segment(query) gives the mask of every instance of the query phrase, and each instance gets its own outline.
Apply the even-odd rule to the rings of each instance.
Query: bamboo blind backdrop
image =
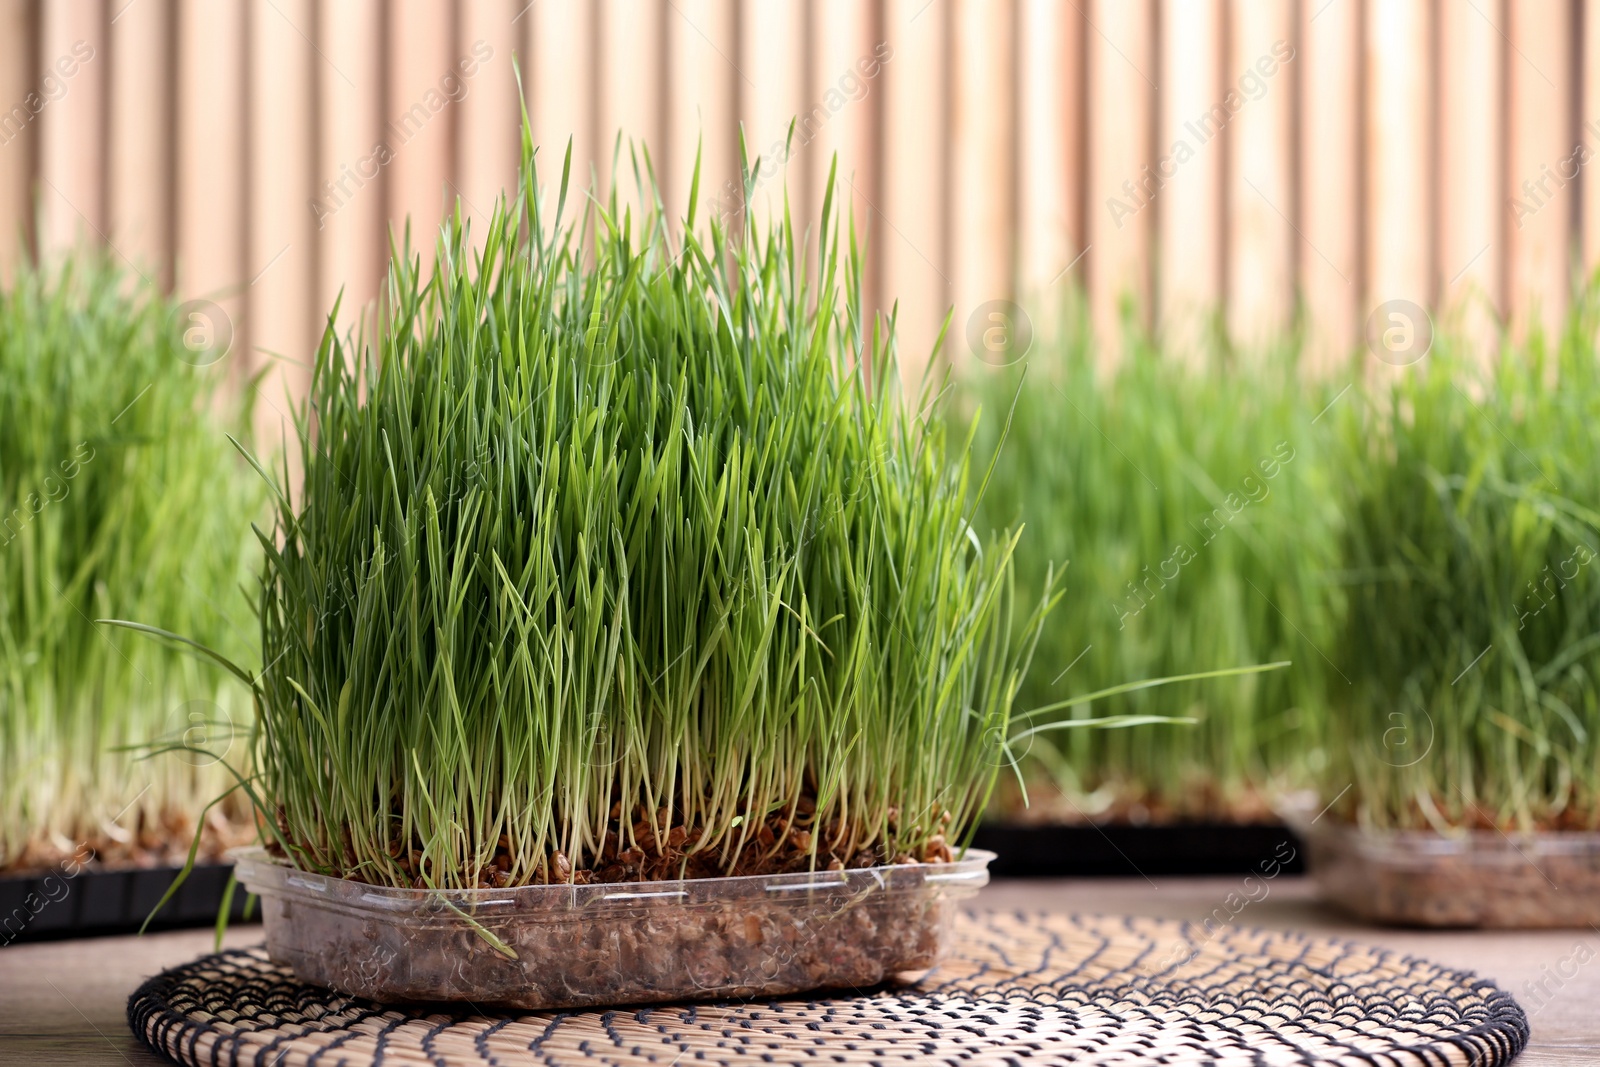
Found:
[[[1600,256],[1600,76],[1600,4],[1556,0],[651,0],[0,0],[0,279],[25,247],[47,256],[79,240],[99,241],[182,295],[215,298],[234,320],[230,374],[272,366],[265,401],[303,387],[306,357],[340,289],[349,308],[378,292],[389,225],[410,217],[426,254],[436,222],[458,195],[479,220],[515,173],[519,118],[511,57],[518,55],[546,181],[554,181],[568,136],[583,174],[594,164],[604,184],[616,131],[648,142],[670,206],[684,207],[696,143],[704,136],[706,198],[732,206],[739,122],[754,153],[769,157],[793,119],[800,125],[784,174],[761,180],[751,206],[762,213],[781,203],[785,176],[798,213],[813,215],[833,152],[871,246],[870,300],[899,300],[907,357],[918,362],[953,305],[952,360],[967,360],[964,319],[984,301],[1021,298],[1045,331],[1060,293],[1080,287],[1103,334],[1112,334],[1124,295],[1178,343],[1209,308],[1247,345],[1304,321],[1320,351],[1337,353],[1356,343],[1371,306],[1401,296],[1435,308],[1472,303],[1478,321],[1552,322],[1565,311],[1575,268]]]

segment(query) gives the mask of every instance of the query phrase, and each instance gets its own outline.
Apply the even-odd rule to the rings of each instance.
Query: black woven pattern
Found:
[[[1528,1041],[1528,1020],[1512,998],[1489,982],[1421,960],[1336,939],[1248,929],[1210,930],[1174,921],[1125,918],[980,914],[963,920],[952,959],[913,985],[849,995],[579,1012],[486,1015],[463,1005],[399,1008],[348,998],[302,983],[255,948],[210,955],[149,980],[129,999],[129,1025],[149,1046],[181,1063],[270,1067],[351,1064],[606,1064],[1029,1063],[1092,1065],[1171,1064],[1375,1064],[1488,1067],[1508,1062]]]

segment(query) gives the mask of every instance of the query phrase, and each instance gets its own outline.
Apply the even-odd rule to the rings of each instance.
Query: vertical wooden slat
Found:
[[[1290,220],[1294,211],[1291,162],[1292,50],[1292,7],[1281,0],[1232,0],[1229,93],[1236,93],[1240,108],[1228,130],[1227,141],[1230,154],[1228,271],[1229,331],[1234,340],[1255,347],[1279,338],[1288,325],[1294,281],[1293,238]]]
[[[102,242],[106,235],[104,90],[108,53],[104,5],[95,0],[60,0],[42,6],[41,52],[39,58],[39,87],[50,100],[37,117],[40,131],[40,249],[46,253],[63,251],[80,242]]]
[[[1014,29],[1008,7],[993,7],[974,0],[954,0],[952,97],[950,123],[950,274],[953,285],[954,316],[949,347],[952,364],[959,366],[974,358],[968,319],[987,303],[1013,296],[1014,212],[1012,173],[1014,122]],[[1007,359],[1020,355],[1016,349],[1018,324],[1011,322],[1009,313],[1001,312],[1010,335],[1003,351]]]
[[[781,218],[786,184],[796,216],[805,217],[804,169],[788,167],[788,153],[792,146],[786,143],[789,126],[802,113],[804,14],[800,0],[766,0],[743,7],[740,23],[740,65],[752,82],[741,101],[741,120],[751,165],[756,168],[755,189],[749,205],[758,224]]]
[[[1458,307],[1466,317],[1463,326],[1480,356],[1486,359],[1493,351],[1496,310],[1502,306],[1501,260],[1506,245],[1499,239],[1505,213],[1500,162],[1506,150],[1501,127],[1503,28],[1498,4],[1479,7],[1447,3],[1440,5],[1440,146],[1438,288],[1442,308]]]
[[[34,65],[37,28],[32,0],[0,0],[0,185],[0,285],[10,285],[17,262],[30,240],[31,202],[37,150],[37,128],[33,105],[43,99],[29,96],[35,92]]]
[[[172,91],[171,43],[173,10],[170,0],[152,0],[122,8],[110,26],[109,68],[111,83],[109,98],[108,235],[113,244],[163,285],[171,285]]]
[[[661,46],[662,0],[602,0],[599,9],[599,120],[598,167],[603,197],[609,198],[612,160],[619,133],[623,139],[616,155],[616,180],[619,213],[631,207],[636,220],[642,207],[629,146],[649,148],[653,161],[662,162],[660,129],[662,86]],[[643,178],[643,152],[639,156],[640,174]]]
[[[313,52],[310,37],[316,30],[311,0],[251,0],[249,32],[250,61],[249,234],[246,262],[250,274],[245,296],[252,349],[252,374],[266,369],[257,390],[256,427],[264,446],[272,448],[294,436],[293,405],[308,390],[315,337],[312,307],[316,242],[309,204],[313,192],[314,112],[311,93]]]
[[[317,238],[316,315],[319,327],[340,299],[340,327],[355,325],[365,307],[378,296],[386,258],[383,152],[376,150],[384,136],[380,0],[341,0],[316,5],[318,54],[315,61],[317,152],[312,203],[308,206]]]
[[[1092,260],[1089,278],[1091,315],[1104,359],[1114,361],[1121,347],[1120,305],[1130,298],[1139,317],[1148,312],[1150,292],[1149,267],[1153,211],[1146,187],[1156,87],[1153,77],[1153,14],[1150,0],[1096,0],[1089,5],[1092,28],[1088,46],[1090,194],[1087,215]]]
[[[242,291],[249,277],[245,257],[245,49],[244,42],[245,12],[242,0],[181,0],[178,12],[175,208],[176,289],[182,298],[207,298],[217,303],[232,322],[233,342],[227,360],[229,373],[242,377],[248,370],[249,339],[243,314]]]
[[[1429,190],[1432,97],[1427,42],[1431,38],[1430,6],[1425,0],[1370,0],[1366,11],[1367,105],[1366,239],[1368,292],[1365,311],[1387,301],[1403,299],[1428,307],[1431,294],[1432,205]]]
[[[1570,5],[1549,0],[1519,0],[1509,6],[1511,55],[1508,59],[1509,107],[1508,194],[1515,199],[1509,224],[1508,301],[1512,320],[1519,333],[1540,324],[1547,333],[1558,329],[1568,305],[1575,174],[1564,168],[1573,151],[1570,94],[1572,22]]]
[[[915,399],[950,298],[950,282],[945,269],[944,215],[947,190],[944,147],[947,128],[942,87],[946,84],[948,0],[886,0],[882,33],[893,54],[881,73],[883,96],[882,187],[875,204],[873,241],[878,259],[877,293],[885,311],[897,303],[900,372],[909,398]]]
[[[456,67],[467,94],[461,99],[456,135],[456,155],[459,162],[459,189],[471,218],[475,243],[481,246],[485,229],[497,198],[512,187],[516,177],[520,139],[520,116],[512,61],[517,31],[513,21],[522,5],[512,0],[459,0],[456,62],[466,62],[466,70]]]
[[[1219,66],[1223,51],[1221,0],[1163,0],[1160,33],[1161,130],[1157,139],[1159,187],[1154,208],[1157,219],[1157,304],[1164,337],[1181,354],[1194,357],[1203,338],[1206,318],[1218,309],[1223,282],[1222,178],[1227,142],[1227,111]]]
[[[1600,153],[1600,0],[1586,0],[1582,11],[1583,25],[1582,56],[1579,76],[1581,81],[1580,130],[1577,138],[1593,152]],[[1600,169],[1591,162],[1583,167],[1580,195],[1582,206],[1582,268],[1585,281],[1600,264]]]
[[[595,161],[606,171],[616,131],[649,142],[674,213],[684,209],[696,139],[707,137],[701,200],[709,208],[735,169],[735,119],[745,119],[752,152],[767,155],[799,119],[788,179],[797,213],[814,213],[834,150],[865,228],[885,299],[899,298],[907,367],[918,367],[949,300],[958,304],[951,343],[962,346],[967,305],[1011,291],[1038,294],[1080,253],[1099,335],[1114,343],[1120,297],[1148,307],[1152,285],[1169,339],[1175,316],[1212,307],[1224,291],[1234,336],[1258,341],[1285,329],[1297,278],[1319,359],[1347,348],[1373,305],[1394,298],[1451,304],[1482,295],[1473,333],[1489,338],[1491,306],[1552,329],[1567,308],[1574,239],[1589,265],[1600,259],[1600,168],[1573,164],[1574,95],[1600,144],[1600,77],[1573,69],[1574,50],[1600,64],[1600,12],[1587,11],[1576,47],[1574,5],[1557,0],[1436,4],[1430,0],[1234,0],[1225,19],[1216,0],[1023,0],[1013,9],[960,0],[886,0],[881,9],[849,0],[784,0],[741,7],[733,0],[604,0],[600,7],[516,0],[398,1],[387,17],[378,0],[144,0],[129,6],[90,0],[0,0],[0,108],[65,88],[26,123],[0,111],[0,278],[7,275],[38,184],[42,247],[58,250],[84,236],[106,240],[154,276],[174,257],[179,291],[219,299],[235,318],[236,343],[303,350],[341,285],[353,304],[375,293],[382,261],[382,219],[416,215],[416,246],[431,255],[434,227],[458,187],[473,214],[484,214],[515,173],[517,114],[509,76],[513,40],[524,43],[527,92],[549,184],[568,135],[577,135],[579,183]],[[1223,137],[1198,142],[1192,126],[1233,91],[1242,97]],[[775,209],[783,180],[770,170],[758,190],[757,211]],[[277,272],[315,279],[311,295],[273,291]],[[381,139],[393,160],[359,169]],[[623,160],[624,201],[633,199],[631,166]],[[471,76],[457,67],[485,43]],[[1582,188],[1582,235],[1572,232]]]
[[[456,107],[445,92],[444,80],[456,72],[450,7],[431,0],[393,0],[388,9],[390,33],[384,135],[394,155],[388,167],[386,220],[399,237],[409,219],[413,254],[420,254],[425,271],[433,259],[439,223],[454,205],[456,194],[453,184]]]
[[[739,69],[734,0],[676,0],[665,16],[669,52],[667,125],[665,150],[670,163],[664,178],[664,198],[673,220],[681,219],[686,210],[697,150],[701,155],[698,221],[706,219],[714,212],[724,213],[738,203],[734,101],[742,83],[747,91],[749,84]]]
[[[1363,140],[1361,134],[1361,0],[1304,0],[1300,8],[1302,30],[1297,47],[1301,78],[1301,100],[1299,149],[1301,192],[1297,214],[1302,237],[1296,247],[1301,294],[1305,302],[1310,370],[1327,372],[1344,360],[1355,342],[1360,319],[1357,308],[1362,295],[1360,202]]]
[[[1083,100],[1082,60],[1085,32],[1090,32],[1079,9],[1050,0],[1023,0],[1018,10],[1018,164],[1019,168],[1017,224],[1019,291],[1032,310],[1036,329],[1046,334],[1056,330],[1061,287],[1078,285],[1084,276],[1082,260],[1068,272],[1083,251],[1082,202],[1085,191],[1081,119]]]
[[[809,171],[808,187],[814,197],[813,208],[820,212],[820,199],[835,155],[838,163],[834,209],[841,221],[841,240],[847,240],[849,216],[853,212],[858,234],[877,233],[880,227],[871,222],[873,194],[879,167],[874,116],[883,92],[886,65],[893,62],[891,46],[874,36],[873,6],[858,0],[818,0],[812,5],[811,106],[823,108],[827,116],[801,151]],[[863,298],[869,308],[876,308],[876,296],[868,277]]]
[[[531,125],[538,150],[536,159],[542,184],[555,190],[570,140],[572,151],[572,189],[589,189],[599,155],[595,98],[597,75],[594,62],[597,28],[595,5],[536,2],[518,18],[527,28],[526,52],[531,68],[527,91]]]

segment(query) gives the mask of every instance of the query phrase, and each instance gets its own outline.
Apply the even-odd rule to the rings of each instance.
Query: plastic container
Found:
[[[380,1001],[469,1001],[476,1005],[531,1009],[563,1008],[691,999],[778,995],[819,988],[867,987],[898,973],[933,967],[948,946],[957,903],[986,884],[992,853],[969,850],[961,861],[794,874],[587,885],[541,885],[499,890],[434,891],[387,888],[301,872],[274,860],[261,848],[235,852],[238,879],[261,899],[269,955],[309,982]]]
[[[1308,845],[1310,869],[1325,899],[1360,918],[1381,923],[1437,927],[1522,928],[1585,927],[1600,923],[1600,832],[1543,832],[1525,836],[1478,829],[1454,837],[1426,831],[1375,832],[1327,819],[1293,826]]]

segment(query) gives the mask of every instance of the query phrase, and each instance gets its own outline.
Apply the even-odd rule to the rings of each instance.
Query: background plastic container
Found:
[[[1600,832],[1542,832],[1523,836],[1490,830],[1464,831],[1459,837],[1421,831],[1374,832],[1326,819],[1319,823],[1293,825],[1308,846],[1310,870],[1326,900],[1365,920],[1394,924],[1440,927],[1521,928],[1586,927],[1600,923]]]
[[[970,849],[959,862],[778,875],[585,885],[546,885],[497,890],[428,891],[380,887],[297,871],[273,859],[261,848],[235,852],[238,879],[261,899],[269,955],[307,981],[380,1001],[469,1001],[477,1005],[537,1009],[784,994],[813,989],[872,986],[900,972],[926,969],[937,962],[948,945],[957,903],[986,884],[993,854]]]

